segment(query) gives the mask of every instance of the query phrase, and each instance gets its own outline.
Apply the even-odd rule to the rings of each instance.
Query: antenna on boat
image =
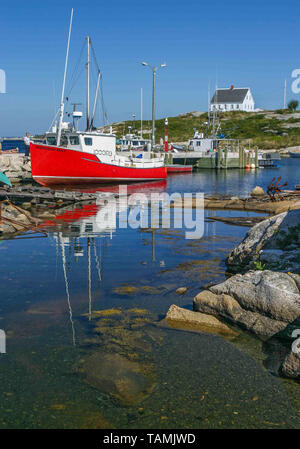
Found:
[[[87,36],[87,61],[86,65],[87,75],[86,81],[87,85],[87,92],[86,105],[87,125],[86,130],[88,131],[90,128],[90,38],[91,37]]]
[[[66,56],[65,62],[65,66],[63,82],[62,93],[60,106],[59,121],[57,136],[57,146],[61,145],[60,144],[62,125],[64,110],[64,95],[66,79],[68,60],[69,54],[69,50],[71,33],[73,16],[73,9],[72,7],[69,29],[68,40]]]

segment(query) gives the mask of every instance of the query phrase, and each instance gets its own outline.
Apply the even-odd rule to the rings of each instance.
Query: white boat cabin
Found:
[[[119,142],[120,148],[121,151],[136,150],[147,149],[147,147],[150,143],[151,146],[151,141],[148,139],[143,139],[140,137],[133,134],[128,134],[124,136],[123,135]]]
[[[116,153],[116,136],[113,134],[99,133],[72,132],[68,133],[62,133],[59,147],[63,147],[95,154],[104,154],[111,156]],[[52,133],[46,133],[46,145],[57,146],[57,138],[56,134]]]
[[[203,152],[210,152],[216,150],[218,141],[216,139],[208,138],[204,138],[204,137],[203,133],[199,133],[198,131],[195,131],[193,139],[190,139],[188,147],[190,151]]]
[[[138,155],[131,154],[129,155],[121,155],[116,152],[116,135],[108,133],[90,132],[71,131],[69,132],[62,133],[60,141],[59,148],[67,148],[71,150],[84,152],[88,154],[93,154],[102,162],[126,167],[147,168],[152,168],[164,166],[164,157],[162,156],[153,157],[150,152],[144,152]],[[57,147],[57,135],[54,133],[47,133],[46,135],[44,144],[51,146]]]

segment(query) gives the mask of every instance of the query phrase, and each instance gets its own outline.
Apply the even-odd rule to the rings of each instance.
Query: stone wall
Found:
[[[0,171],[4,173],[10,180],[12,182],[19,182],[24,180],[28,180],[32,179],[31,172],[31,166],[29,158],[22,154],[8,154],[6,155],[2,153],[0,156]]]

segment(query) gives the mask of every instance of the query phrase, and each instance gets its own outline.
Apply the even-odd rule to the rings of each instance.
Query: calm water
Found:
[[[1,287],[0,326],[7,333],[7,354],[0,354],[0,428],[152,428],[299,427],[300,395],[298,383],[280,380],[266,365],[267,355],[260,340],[238,330],[235,338],[225,339],[217,335],[167,329],[158,325],[172,303],[192,308],[192,299],[205,285],[225,280],[225,259],[230,249],[244,237],[248,228],[205,222],[205,236],[199,240],[185,240],[183,230],[118,229],[112,215],[104,224],[100,206],[91,205],[79,210],[61,212],[56,219],[45,221],[44,226],[49,232],[47,237],[4,241],[0,242],[1,266],[0,273]],[[283,161],[280,169],[251,172],[242,175],[238,170],[225,173],[205,172],[169,177],[166,191],[247,194],[256,185],[266,186],[272,177],[279,174],[293,186],[299,181],[299,168],[294,161]],[[190,288],[184,296],[178,296],[174,291],[183,285]],[[217,212],[218,215],[242,216],[241,212]],[[149,192],[149,186],[140,191]],[[207,216],[215,214],[208,211]]]
[[[287,189],[293,190],[296,184],[300,183],[300,160],[287,158],[280,161],[280,168],[270,168],[246,171],[234,170],[222,170],[218,171],[210,170],[202,170],[195,173],[188,177],[184,175],[168,178],[168,185],[167,189],[171,191],[178,190],[184,192],[189,192],[202,191],[211,194],[223,194],[245,196],[249,195],[257,184],[265,189],[274,177],[282,176],[282,185],[286,180],[288,183]]]

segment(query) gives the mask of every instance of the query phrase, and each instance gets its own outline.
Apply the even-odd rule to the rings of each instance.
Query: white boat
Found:
[[[149,145],[151,148],[151,143],[150,139],[144,139],[139,136],[132,134],[129,133],[124,136],[120,139],[118,143],[120,152],[121,151],[139,150],[140,151],[149,149]]]
[[[204,138],[204,134],[199,132],[195,130],[193,138],[189,140],[188,149],[189,151],[204,152],[210,152],[214,151],[217,147],[217,143],[218,141],[217,139],[209,138]]]

